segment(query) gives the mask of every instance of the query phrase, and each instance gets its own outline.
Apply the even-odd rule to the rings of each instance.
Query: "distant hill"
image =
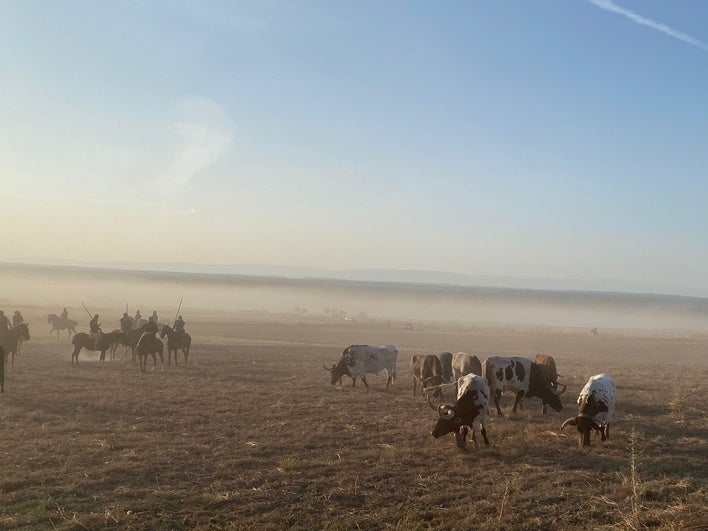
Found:
[[[101,262],[91,263],[68,261],[58,261],[34,260],[29,264],[51,266],[82,267],[116,270],[209,274],[218,275],[240,275],[264,277],[301,278],[413,284],[445,285],[452,286],[508,288],[516,289],[634,293],[651,293],[686,296],[708,296],[708,293],[700,293],[693,289],[679,286],[655,286],[643,283],[610,279],[544,278],[475,275],[441,271],[392,269],[361,269],[339,270],[321,268],[263,264],[220,264],[212,265],[182,262],[159,262],[147,263],[125,262]]]

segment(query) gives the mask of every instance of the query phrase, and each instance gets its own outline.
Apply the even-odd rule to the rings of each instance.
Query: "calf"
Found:
[[[549,405],[556,411],[560,411],[563,407],[559,396],[566,390],[559,391],[546,381],[538,365],[529,359],[517,357],[488,357],[483,364],[482,370],[488,381],[490,391],[494,397],[494,402],[499,416],[503,416],[499,404],[499,399],[504,390],[512,390],[517,392],[512,411],[514,414],[523,397],[537,397]]]
[[[385,369],[387,370],[387,388],[395,378],[395,368],[398,351],[394,345],[377,346],[361,345],[350,345],[344,351],[338,363],[330,368],[324,367],[327,371],[331,372],[331,384],[334,385],[342,380],[343,375],[351,377],[353,381],[352,386],[355,386],[356,378],[360,377],[367,389],[366,373],[378,373]]]
[[[486,445],[490,445],[486,432],[490,391],[486,378],[470,373],[458,380],[458,388],[457,401],[453,406],[445,405],[438,406],[437,410],[439,418],[432,432],[433,437],[438,438],[451,432],[455,432],[457,446],[463,450],[466,446],[466,437],[470,427],[472,428],[472,440],[476,443],[476,432],[480,431]]]
[[[416,397],[416,389],[417,383],[420,383],[422,392],[426,394],[426,388],[434,386],[438,387],[432,392],[435,397],[441,396],[440,386],[444,383],[442,365],[439,358],[434,355],[415,354],[411,357],[410,366],[413,383],[413,393]]]
[[[578,443],[582,446],[590,445],[590,430],[595,430],[604,442],[609,436],[609,429],[616,402],[616,389],[612,378],[606,374],[598,374],[590,378],[581,391],[578,400],[578,415],[570,418],[563,422],[561,430],[568,424],[575,425],[580,435]]]

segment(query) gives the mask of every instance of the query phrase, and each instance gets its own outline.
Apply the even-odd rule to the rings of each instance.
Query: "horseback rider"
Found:
[[[178,335],[183,346],[185,343],[185,322],[180,314],[174,324],[174,330]]]
[[[142,320],[142,316],[140,310],[137,310],[134,319],[136,325]]]
[[[94,348],[98,349],[98,344],[102,333],[101,330],[101,326],[99,322],[98,323],[99,315],[96,313],[89,323],[90,329],[90,336],[94,341]]]
[[[24,319],[18,309],[14,313],[12,320],[13,327],[16,327],[24,322]]]
[[[158,318],[158,314],[157,314],[156,310],[154,310],[151,317],[152,317],[153,321],[157,324],[159,322]]]
[[[154,339],[158,331],[158,327],[156,322],[154,321],[152,316],[150,316],[147,323],[141,328],[142,333],[136,345],[136,349],[138,348],[146,336],[150,336]]]
[[[127,312],[125,312],[120,320],[120,327],[122,332],[127,333],[132,329],[132,321]]]
[[[6,338],[9,333],[11,326],[10,321],[1,309],[0,311],[0,340]]]
[[[68,312],[66,307],[64,307],[63,310],[60,315],[61,322],[65,324],[68,319]]]

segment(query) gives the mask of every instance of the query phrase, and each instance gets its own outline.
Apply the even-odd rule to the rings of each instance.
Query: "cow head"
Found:
[[[572,417],[563,422],[561,429],[562,431],[566,425],[575,425],[579,434],[579,444],[582,446],[590,445],[590,436],[591,430],[601,431],[601,427],[596,423],[592,419],[589,415],[581,414],[575,417]]]
[[[345,359],[341,358],[338,364],[334,365],[330,368],[323,365],[324,369],[331,373],[331,385],[335,385],[339,382],[341,385],[341,380],[344,374],[350,377],[352,377]]]
[[[452,432],[456,432],[456,442],[460,448],[464,448],[464,439],[461,437],[457,437],[462,426],[471,426],[476,418],[481,413],[481,407],[476,404],[478,391],[472,390],[457,400],[454,406],[442,404],[435,408],[429,398],[428,402],[431,407],[437,411],[439,418],[431,434],[437,438]]]

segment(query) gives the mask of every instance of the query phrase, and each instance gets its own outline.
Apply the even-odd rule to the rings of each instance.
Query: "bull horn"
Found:
[[[563,385],[563,390],[557,395],[559,396],[563,394],[566,390],[567,389],[567,385],[561,384],[557,384],[559,385]]]
[[[553,385],[550,386],[550,390],[554,395],[558,396],[562,395],[565,391],[567,387],[567,385],[562,386],[564,387],[562,391],[558,391],[556,387],[556,389],[553,388]]]
[[[324,363],[323,361],[323,365],[324,369],[330,372],[332,372],[334,370],[335,366],[333,364],[332,368],[327,368]]]
[[[445,420],[451,420],[455,415],[455,413],[451,406],[444,405],[440,405],[437,409],[438,413],[440,417],[441,418]]]
[[[563,430],[565,426],[569,424],[572,425],[577,425],[577,421],[575,417],[572,417],[566,420],[565,420],[561,426],[561,431]]]

